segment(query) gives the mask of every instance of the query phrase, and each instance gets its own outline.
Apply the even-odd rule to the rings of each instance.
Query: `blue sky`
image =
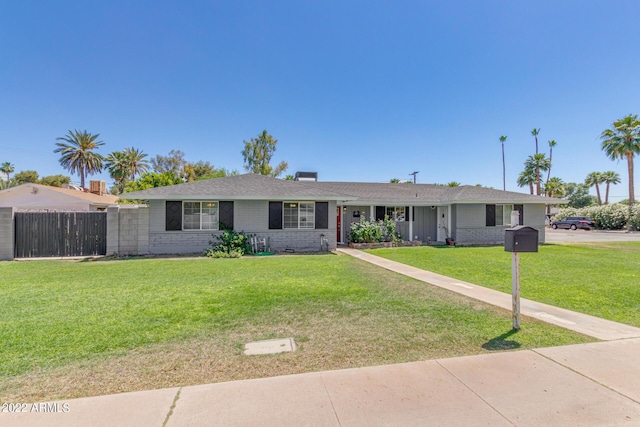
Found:
[[[617,170],[623,182],[612,189],[613,202],[627,197],[626,161],[610,161],[600,150],[599,134],[617,118],[640,113],[638,1],[330,1],[59,1],[4,2],[0,19],[0,162],[9,161],[19,170],[34,169],[42,175],[65,173],[53,151],[57,138],[73,128],[101,134],[103,155],[132,145],[153,156],[181,148],[192,161],[207,160],[219,167],[242,170],[242,143],[266,129],[279,141],[273,164],[286,159],[291,174],[298,170],[318,171],[321,181],[387,181],[392,178],[409,179],[409,172],[418,171],[417,182],[427,183],[456,181],[502,188],[501,135],[506,135],[507,189],[528,192],[515,182],[527,156],[535,151],[531,129],[540,128],[539,146],[546,151],[548,139],[557,140],[552,173],[567,182],[580,182],[592,171]]]

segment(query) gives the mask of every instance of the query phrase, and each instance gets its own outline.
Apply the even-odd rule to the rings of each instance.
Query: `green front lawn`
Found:
[[[228,259],[187,258],[111,260],[90,262],[62,261],[0,262],[0,398],[33,400],[70,397],[303,372],[419,360],[518,348],[528,348],[594,341],[590,338],[528,318],[520,332],[511,334],[511,313],[369,265],[348,256],[326,255]],[[274,356],[249,357],[242,355],[243,344],[254,340],[293,337],[299,346],[296,352]]]
[[[545,245],[540,247],[538,253],[520,253],[521,279],[521,293],[522,297],[611,320],[640,327],[640,243],[626,242],[622,243],[595,243],[564,245]],[[377,249],[366,252],[479,285],[510,293],[512,276],[511,270],[512,254],[505,252],[503,247],[418,247],[412,248]]]

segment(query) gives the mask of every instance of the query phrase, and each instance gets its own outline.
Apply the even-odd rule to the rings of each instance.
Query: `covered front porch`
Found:
[[[338,204],[336,213],[337,233],[337,241],[344,244],[348,243],[352,223],[363,220],[376,220],[383,219],[385,215],[396,221],[396,230],[401,236],[403,240],[410,241],[420,240],[423,244],[438,243],[444,244],[447,238],[451,238],[452,225],[451,224],[451,205],[407,206],[400,206],[360,205]]]

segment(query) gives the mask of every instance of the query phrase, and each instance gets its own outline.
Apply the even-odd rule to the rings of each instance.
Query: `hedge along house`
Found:
[[[364,219],[382,219],[385,215],[396,221],[398,231],[405,240],[420,240],[424,242],[444,242],[446,238],[452,238],[459,244],[503,244],[505,229],[510,227],[511,210],[520,211],[520,224],[531,226],[539,230],[540,243],[544,242],[545,203],[564,203],[560,200],[472,186],[450,187],[426,184],[357,183],[341,182],[319,182],[305,175],[302,180],[290,181],[252,174],[245,174],[140,191],[121,195],[122,199],[145,200],[149,203],[149,252],[158,254],[167,253],[196,253],[208,248],[213,234],[220,233],[223,227],[269,239],[272,250],[304,252],[321,250],[321,239],[326,238],[328,249],[335,249],[338,243],[347,243],[351,223]]]

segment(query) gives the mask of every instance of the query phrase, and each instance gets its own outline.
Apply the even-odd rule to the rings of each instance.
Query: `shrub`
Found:
[[[251,235],[243,232],[238,232],[228,229],[224,229],[223,233],[219,235],[213,235],[215,240],[209,241],[209,244],[213,246],[205,251],[205,255],[214,258],[238,258],[249,252],[250,248],[250,241]]]
[[[582,208],[562,208],[554,219],[563,219],[570,216],[586,216],[594,219],[597,229],[614,230],[622,229],[629,223],[633,228],[637,229],[640,224],[640,217],[638,217],[640,210],[634,209],[630,215],[629,206],[618,203],[598,206],[590,206]]]
[[[349,236],[350,241],[356,243],[398,242],[402,238],[396,231],[396,224],[386,216],[384,220],[372,221],[368,221],[363,218],[358,222],[351,223],[351,228]]]

